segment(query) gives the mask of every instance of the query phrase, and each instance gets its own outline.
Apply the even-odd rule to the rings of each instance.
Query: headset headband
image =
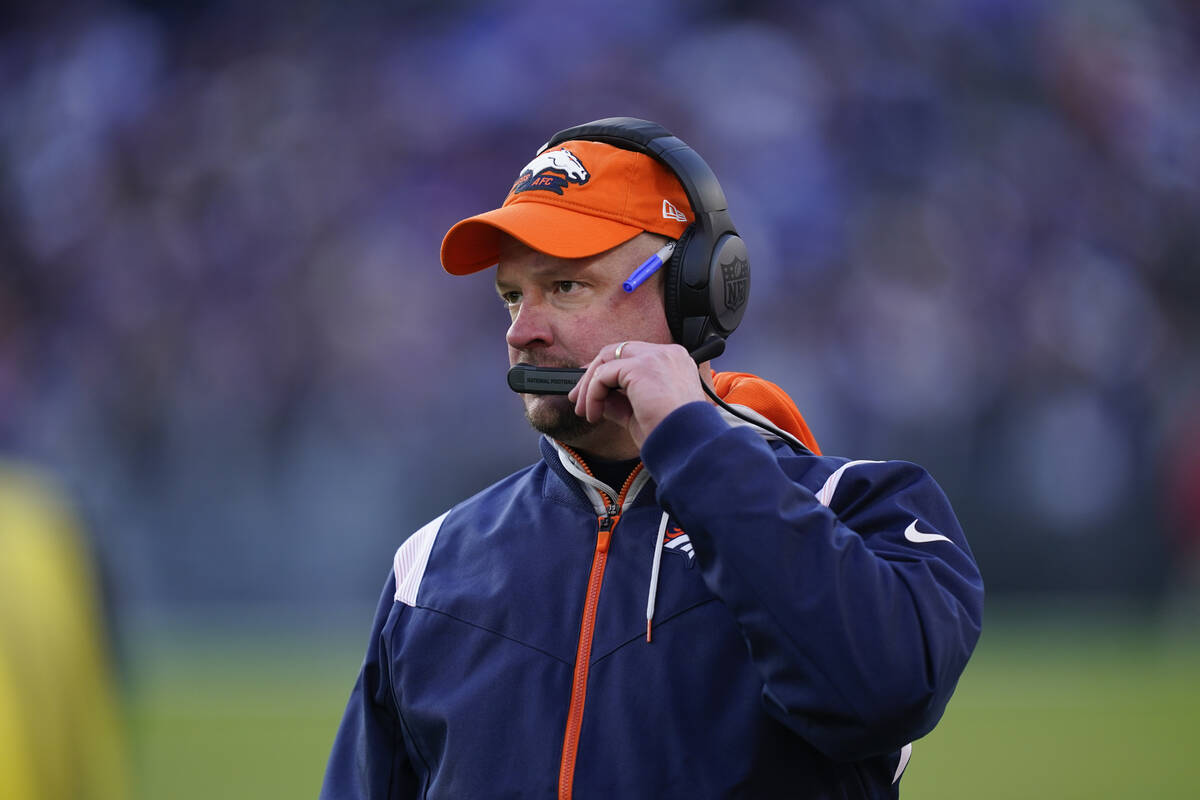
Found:
[[[642,152],[655,158],[673,172],[683,187],[698,219],[706,215],[727,211],[728,205],[723,191],[710,167],[692,148],[657,123],[630,117],[612,117],[568,128],[557,133],[541,148],[539,152],[567,141],[581,139],[601,142],[624,149]]]

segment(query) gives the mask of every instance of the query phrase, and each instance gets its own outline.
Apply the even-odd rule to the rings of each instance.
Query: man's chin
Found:
[[[524,399],[526,418],[534,429],[554,439],[569,442],[594,430],[596,426],[574,412],[574,405],[565,396],[555,395],[526,395]]]

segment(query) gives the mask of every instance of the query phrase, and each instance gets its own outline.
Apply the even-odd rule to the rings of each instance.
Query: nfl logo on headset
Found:
[[[748,291],[748,262],[741,258],[736,258],[730,263],[721,265],[724,281],[724,300],[726,307],[730,310],[735,310],[746,302]]]

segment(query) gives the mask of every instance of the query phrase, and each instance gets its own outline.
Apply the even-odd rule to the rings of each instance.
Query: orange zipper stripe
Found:
[[[573,780],[587,690],[587,685],[596,614],[612,534],[620,517],[619,513],[612,516],[598,517],[599,527],[582,618],[572,685],[572,690],[564,737],[558,787],[558,800],[572,800]],[[625,481],[615,504],[619,510],[624,505],[628,490],[644,465],[639,463]],[[593,475],[584,460],[568,448],[570,453],[588,474]],[[602,491],[606,501],[612,500]]]
[[[564,737],[558,789],[559,800],[570,800],[586,695],[595,619],[612,531],[620,516],[612,518],[608,527],[599,529],[588,586],[578,645],[569,710]],[[601,518],[602,526],[606,520]]]

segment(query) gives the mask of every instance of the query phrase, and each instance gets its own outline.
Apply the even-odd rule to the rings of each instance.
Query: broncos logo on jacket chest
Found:
[[[685,559],[687,567],[692,568],[694,561],[694,549],[689,537],[678,525],[674,525],[665,530],[663,547],[664,551],[678,555]]]

